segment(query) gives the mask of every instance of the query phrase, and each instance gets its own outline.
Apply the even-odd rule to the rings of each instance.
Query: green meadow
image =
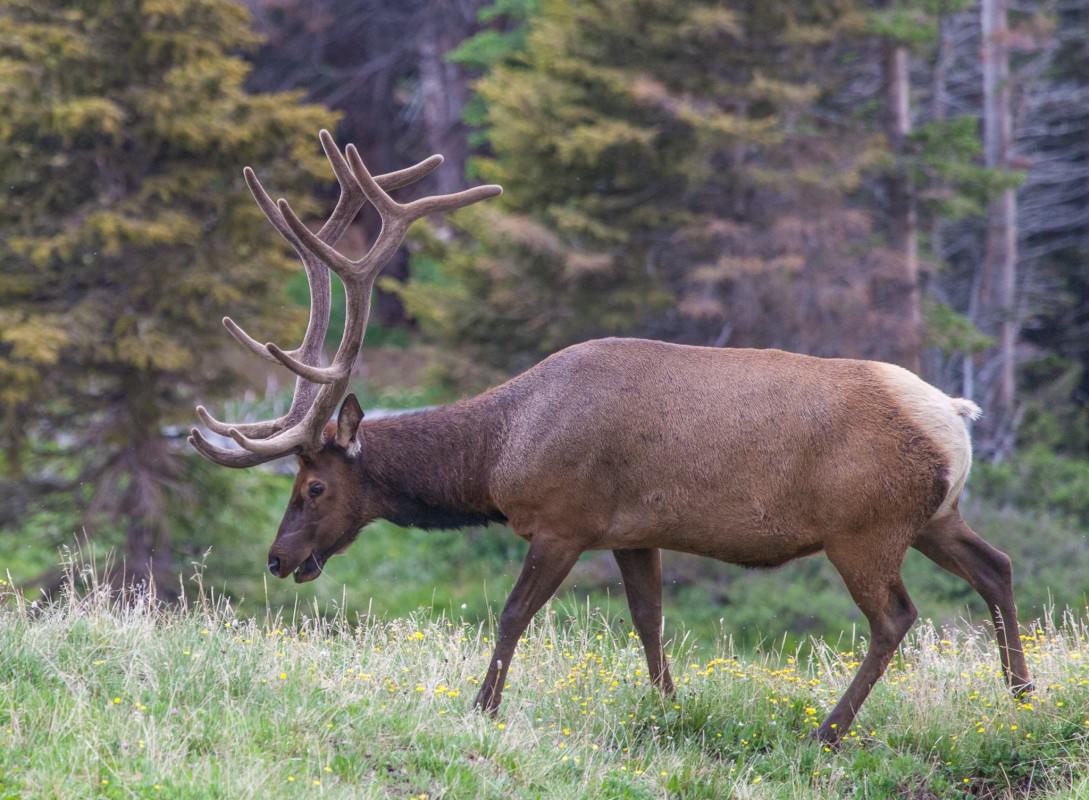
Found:
[[[674,639],[668,648],[679,690],[665,699],[648,686],[641,647],[625,621],[575,602],[553,601],[520,643],[499,717],[492,719],[473,711],[472,700],[488,659],[494,627],[432,614],[350,620],[345,612],[319,613],[304,606],[279,614],[240,616],[231,602],[205,587],[182,605],[164,606],[137,596],[121,600],[96,587],[70,589],[50,603],[29,603],[5,587],[5,610],[0,613],[0,797],[71,798],[341,797],[392,798],[1056,798],[1089,797],[1089,626],[1078,616],[1026,630],[1023,639],[1039,691],[1019,702],[1005,691],[988,631],[918,625],[837,750],[813,741],[811,732],[845,687],[865,646],[863,639],[809,640],[790,650],[737,649],[728,638]]]

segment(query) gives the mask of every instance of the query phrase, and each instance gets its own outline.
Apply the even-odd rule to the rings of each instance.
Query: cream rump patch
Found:
[[[972,457],[971,444],[966,423],[967,419],[977,419],[981,412],[978,406],[969,400],[951,397],[904,368],[888,363],[872,362],[879,379],[904,412],[923,434],[932,440],[945,456],[949,489],[933,518],[941,517],[948,513],[963,489],[970,469]]]

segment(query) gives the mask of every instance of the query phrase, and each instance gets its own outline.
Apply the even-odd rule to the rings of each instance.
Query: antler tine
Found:
[[[244,178],[255,201],[273,227],[293,246],[302,261],[307,275],[311,301],[307,330],[299,347],[289,352],[300,355],[303,363],[317,363],[328,326],[331,288],[327,268],[309,249],[302,245],[251,168],[243,169]],[[351,169],[328,131],[322,130],[319,136],[323,149],[341,188],[335,209],[316,235],[331,243],[338,241],[367,200]],[[211,431],[226,437],[232,428],[246,437],[267,438],[300,422],[315,400],[319,386],[298,377],[288,413],[274,420],[233,424],[216,419],[201,405],[196,410],[203,424]],[[374,179],[382,188],[391,190],[411,184],[426,176],[443,162],[442,155],[433,155],[412,166],[378,176]],[[269,458],[252,454],[239,458],[240,453],[213,446],[201,437],[191,443],[204,457],[226,466],[241,467],[253,466]],[[238,342],[264,359],[279,363],[265,344],[258,342],[229,317],[223,317],[223,325]]]
[[[273,434],[282,428],[282,423],[286,415],[274,420],[252,423],[234,424],[222,422],[211,415],[203,405],[198,405],[195,410],[204,426],[215,433],[226,436],[229,429],[234,428],[241,430],[248,435],[266,437]]]
[[[301,221],[285,199],[280,199],[277,203],[278,210],[289,227],[297,237],[301,245],[330,269],[343,279],[352,274],[357,263],[343,255],[337,250],[315,235]]]
[[[502,194],[502,186],[492,184],[480,186],[452,194],[432,196],[418,199],[404,206],[407,214],[413,221],[427,215],[454,210]]]
[[[259,455],[255,453],[243,450],[228,450],[209,444],[197,428],[192,428],[187,439],[188,443],[206,459],[222,466],[234,468],[248,468],[271,460],[277,456]]]
[[[312,403],[320,387],[312,383],[298,380],[291,404],[287,413],[273,420],[250,423],[230,423],[221,421],[212,416],[204,406],[198,405],[195,410],[206,428],[218,434],[226,437],[229,430],[234,429],[248,436],[266,438],[298,422]]]
[[[308,361],[317,359],[328,325],[331,297],[331,285],[325,268],[303,247],[250,167],[245,167],[243,172],[246,183],[258,206],[271,224],[294,248],[302,261],[308,278],[311,302],[307,330],[301,345],[291,352],[301,354]],[[318,135],[323,149],[340,186],[340,193],[334,210],[317,235],[325,241],[337,242],[362,207],[365,197],[343,156],[328,131],[323,129]],[[228,316],[222,323],[240,343],[266,360],[275,361],[265,346],[251,337]]]
[[[487,185],[452,194],[425,198],[406,205],[397,204],[372,180],[356,149],[350,144],[346,149],[348,160],[365,193],[382,215],[383,227],[371,249],[360,260],[351,260],[310,232],[283,198],[277,204],[284,219],[305,246],[313,251],[327,266],[341,277],[349,294],[348,317],[342,342],[332,365],[328,367],[317,367],[301,362],[274,345],[268,344],[268,351],[278,360],[298,375],[313,382],[328,384],[345,379],[350,373],[366,328],[370,297],[374,279],[399,246],[410,223],[429,213],[454,209],[498,195],[503,191],[498,185]],[[353,287],[365,309],[352,313],[351,294]],[[354,343],[345,350],[344,343]]]
[[[303,262],[310,284],[311,306],[310,323],[302,344],[298,348],[284,352],[303,355],[305,361],[313,361],[317,353],[312,344],[317,343],[319,351],[328,325],[328,302],[321,307],[315,307],[315,298],[329,298],[330,286],[325,267],[300,242],[250,167],[245,167],[243,171],[245,181],[257,204],[273,227],[291,244]],[[366,198],[353,172],[328,131],[323,129],[319,135],[323,149],[341,188],[334,211],[316,235],[323,241],[333,245],[340,238],[359,212]],[[396,189],[417,181],[429,174],[443,162],[442,155],[433,155],[413,166],[378,176],[373,180],[383,189]],[[277,361],[266,346],[250,336],[229,317],[224,317],[223,322],[228,331],[239,343],[265,360]],[[321,337],[315,336],[318,330],[322,330]]]
[[[345,153],[352,172],[363,192],[379,213],[385,225],[388,216],[398,216],[401,206],[388,195],[377,182],[366,167],[354,145],[349,143],[345,149]]]
[[[345,280],[354,277],[363,277],[375,266],[382,267],[385,262],[381,257],[391,255],[400,244],[400,239],[411,223],[423,216],[441,211],[453,210],[501,194],[503,189],[497,185],[485,185],[453,194],[422,198],[406,205],[397,204],[397,214],[383,220],[383,229],[374,245],[363,257],[357,260],[350,259],[316,236],[304,225],[285,200],[281,199],[277,204],[283,217],[304,246],[311,250],[332,270]],[[393,239],[392,233],[400,234],[397,239]]]
[[[269,438],[255,439],[247,436],[235,428],[228,429],[227,434],[246,450],[254,454],[272,458],[306,450],[318,446],[321,432],[347,387],[348,377],[342,381],[322,386],[314,402],[307,410],[302,419],[290,428],[284,430]]]
[[[273,360],[264,345],[251,337],[229,316],[224,316],[221,321],[222,324],[236,341],[248,350],[266,360]]]
[[[444,157],[440,154],[433,154],[415,165],[403,169],[380,175],[374,178],[376,184],[385,191],[392,191],[415,182],[429,174],[444,162]]]
[[[250,350],[260,349],[298,375],[295,394],[288,414],[278,420],[234,426],[214,419],[202,406],[197,413],[210,429],[231,437],[245,452],[234,452],[212,446],[195,431],[189,441],[205,457],[228,466],[247,466],[294,452],[299,453],[320,446],[321,432],[347,388],[366,330],[375,278],[400,246],[411,222],[426,214],[455,209],[501,193],[499,186],[486,186],[404,204],[397,203],[386,192],[423,177],[443,162],[441,156],[434,156],[406,169],[373,178],[352,144],[342,154],[327,131],[321,131],[321,142],[342,190],[332,216],[317,234],[305,226],[284,199],[274,203],[249,169],[244,174],[258,204],[275,228],[292,244],[302,259],[313,289],[329,289],[327,268],[337,273],[344,283],[347,301],[344,331],[330,367],[317,366],[317,351],[310,348],[312,332],[320,330],[323,339],[329,311],[312,292],[311,321],[302,347],[288,353],[270,342],[262,347],[231,320],[224,320],[230,332]],[[359,260],[350,260],[332,246],[357,212],[363,200],[351,196],[353,188],[373,204],[381,217],[382,227],[370,250]]]
[[[223,436],[245,436],[249,440],[265,440],[300,423],[312,407],[320,386],[297,379],[291,406],[286,414],[275,420],[252,423],[232,424],[216,420],[201,404],[196,407],[197,414],[208,429]],[[280,456],[290,454],[287,450],[261,453],[242,450],[225,450],[207,442],[197,429],[192,429],[187,441],[207,459],[225,466],[242,468],[256,465]]]

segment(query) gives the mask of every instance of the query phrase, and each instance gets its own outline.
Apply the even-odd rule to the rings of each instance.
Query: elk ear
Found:
[[[357,430],[364,416],[364,413],[354,393],[346,397],[340,409],[337,422],[336,441],[337,445],[351,452],[356,442],[356,436]]]

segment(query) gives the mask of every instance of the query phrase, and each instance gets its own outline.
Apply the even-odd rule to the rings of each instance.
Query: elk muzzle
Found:
[[[333,552],[320,552],[315,549],[306,549],[305,553],[288,553],[284,550],[275,546],[269,552],[267,565],[271,574],[278,578],[285,578],[293,574],[294,580],[298,583],[308,582],[318,577],[321,573],[328,558]]]

